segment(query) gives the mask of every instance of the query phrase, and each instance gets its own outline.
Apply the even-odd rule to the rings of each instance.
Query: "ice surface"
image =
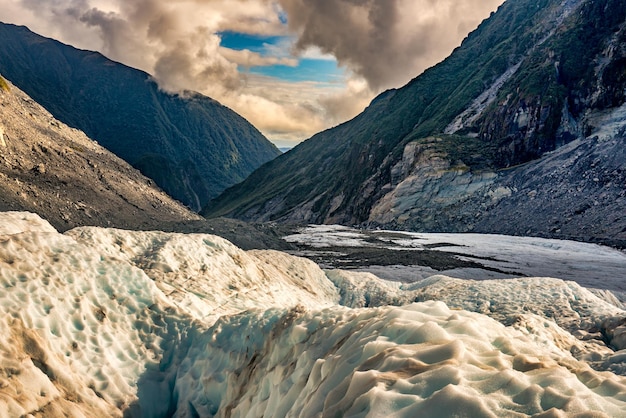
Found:
[[[476,262],[483,265],[486,269],[459,269],[440,273],[468,279],[519,277],[552,277],[575,281],[585,287],[610,290],[620,293],[626,292],[626,253],[606,246],[572,241],[499,235],[479,234],[414,233],[395,231],[361,231],[346,227],[310,226],[295,234],[284,238],[290,242],[295,242],[315,248],[355,246],[384,246],[398,250],[417,251],[427,248],[434,250],[457,254],[459,258]],[[413,268],[402,268],[402,277],[409,281],[415,281],[435,274],[431,268],[420,266],[410,266]],[[380,267],[373,266],[369,271],[388,276]]]
[[[336,307],[312,312],[297,310],[257,311],[224,318],[205,334],[203,343],[193,347],[180,368],[175,390],[178,398],[177,416],[212,416],[226,410],[230,416],[305,416],[372,416],[493,417],[500,416],[523,417],[548,412],[550,416],[573,416],[578,413],[595,411],[597,417],[623,416],[626,405],[626,379],[607,373],[598,373],[563,349],[549,343],[552,335],[540,328],[534,334],[507,327],[483,315],[450,309],[441,302],[428,302],[396,308],[349,309]]]
[[[626,329],[621,325],[626,321],[624,310],[600,298],[595,294],[574,282],[550,278],[532,278],[497,280],[464,280],[437,275],[413,284],[402,284],[398,282],[381,280],[370,273],[334,270],[326,273],[340,290],[343,305],[354,307],[365,307],[406,304],[430,300],[443,301],[452,309],[460,309],[480,313],[517,328],[524,327],[528,320],[526,316],[530,314],[544,319],[544,323],[558,325],[555,340],[562,348],[571,352],[579,359],[584,359],[598,369],[610,369],[626,375],[626,362],[613,356],[615,350],[626,350]]]
[[[358,246],[367,246],[366,237],[359,231],[351,228],[338,225],[312,225],[304,229],[299,233],[283,237],[288,242],[304,242],[311,247],[322,248],[332,246],[341,246],[345,247]]]
[[[0,236],[0,315],[3,340],[0,362],[5,390],[0,392],[0,411],[6,411],[6,417],[20,416],[40,410],[60,408],[67,402],[77,403],[84,416],[99,416],[120,414],[120,409],[135,399],[138,378],[150,367],[157,367],[164,350],[162,341],[176,338],[163,320],[166,298],[140,269],[108,259],[92,249],[79,244],[71,238],[43,228],[36,221],[32,231]],[[5,214],[0,224],[18,224],[24,219],[23,214]]]
[[[139,268],[167,295],[169,301],[197,318],[212,322],[222,315],[258,307],[303,305],[311,308],[335,305],[339,299],[338,291],[327,279],[323,271],[314,263],[306,259],[293,257],[276,251],[243,251],[221,237],[199,234],[174,234],[159,232],[136,232],[99,228],[78,228],[65,233],[84,245],[96,249],[109,258],[119,260]]]
[[[325,272],[311,261],[275,251],[242,251],[223,239],[209,235],[185,235],[82,227],[61,235],[37,217],[22,213],[0,213],[0,416],[152,417],[235,416],[247,417],[318,416],[408,417],[419,416],[580,416],[626,417],[626,313],[573,282],[547,278],[471,281],[437,276],[412,284],[384,281],[372,274],[337,270]],[[360,239],[352,230],[341,239]]]
[[[45,232],[56,233],[57,231],[46,221],[40,218],[38,215],[27,212],[13,212],[10,220],[0,223],[0,235],[8,235],[21,233],[26,231],[35,232]]]

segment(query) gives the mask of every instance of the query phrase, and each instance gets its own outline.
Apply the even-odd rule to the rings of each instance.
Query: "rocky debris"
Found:
[[[33,171],[39,174],[44,174],[46,173],[46,169],[45,164],[41,163],[39,164],[33,168]]]
[[[626,248],[626,135],[603,140],[593,136],[582,140],[577,140],[532,163],[501,174],[495,185],[510,190],[510,194],[493,203],[477,195],[465,202],[466,210],[476,212],[472,224],[476,232],[495,230],[504,234],[546,236],[576,239],[584,241],[597,241],[616,246]]]
[[[416,163],[403,180],[380,200],[374,208],[366,226],[437,232],[475,232],[550,237],[595,242],[626,248],[626,136],[608,136],[606,126],[600,132],[604,132],[601,140],[596,133],[585,139],[576,140],[530,163],[504,170],[475,172],[451,169],[447,160],[429,157],[427,161]],[[621,132],[617,128],[611,132]]]
[[[7,82],[9,89],[0,89],[0,201],[0,210],[26,210],[39,214],[61,231],[84,225],[107,226],[132,229],[158,229],[165,225],[195,221],[202,219],[155,187],[153,182],[87,137],[83,132],[69,127],[58,121],[18,88]]]

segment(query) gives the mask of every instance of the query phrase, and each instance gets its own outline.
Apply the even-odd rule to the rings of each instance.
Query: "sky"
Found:
[[[25,25],[36,32],[82,49],[95,50],[114,60],[150,73],[164,91],[175,93],[190,89],[210,96],[244,116],[278,147],[291,147],[318,132],[350,119],[362,111],[376,95],[387,89],[400,87],[429,67],[441,61],[484,19],[501,4],[502,0],[3,0],[0,17],[3,22]]]

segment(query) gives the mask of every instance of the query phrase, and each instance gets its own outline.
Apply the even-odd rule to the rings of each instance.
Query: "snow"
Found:
[[[626,312],[575,283],[553,278],[523,278],[508,280],[462,280],[439,275],[414,283],[382,280],[371,273],[323,269],[311,261],[275,251],[244,251],[213,235],[131,231],[84,227],[61,234],[35,215],[11,212],[0,214],[0,416],[153,417],[231,416],[236,417],[332,416],[393,417],[432,416],[569,416],[626,417]],[[326,238],[362,243],[360,232],[325,226]],[[564,250],[573,264],[576,254],[569,243],[553,243],[543,248],[556,254]],[[596,249],[596,258],[606,253]]]

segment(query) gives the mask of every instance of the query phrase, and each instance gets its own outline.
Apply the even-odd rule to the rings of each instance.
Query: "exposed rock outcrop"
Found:
[[[415,143],[410,143],[406,145],[403,159],[392,168],[392,182],[385,187],[390,190],[372,208],[368,221],[383,225],[391,224],[402,225],[409,223],[413,219],[418,219],[422,225],[429,225],[429,230],[439,222],[438,218],[442,209],[455,205],[471,196],[481,189],[494,183],[497,175],[493,170],[471,171],[469,167],[462,163],[453,164],[446,154],[442,154],[427,145],[419,145]],[[438,138],[432,138],[436,142]]]

